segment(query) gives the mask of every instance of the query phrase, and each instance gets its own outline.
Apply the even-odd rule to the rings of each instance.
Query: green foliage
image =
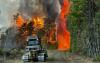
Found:
[[[68,17],[68,28],[71,33],[71,51],[73,52],[78,51],[78,33],[80,22],[78,21],[83,21],[84,18],[85,20],[84,14],[85,0],[72,0],[73,3],[71,7],[71,13]]]
[[[0,47],[0,55],[3,55],[3,51]]]
[[[89,5],[87,4],[87,1],[88,0],[71,0],[73,3],[71,9],[71,13],[68,17],[68,28],[71,33],[71,51],[74,52],[82,52],[84,55],[84,53],[89,56],[95,57],[99,55],[97,54],[100,53],[99,45],[97,44],[100,44],[99,40],[100,41],[99,37],[100,35],[99,31],[100,33],[100,28],[99,30],[100,26],[100,2],[98,1],[99,0],[95,1],[94,4],[96,2],[96,6],[95,6],[95,4],[94,5],[94,7],[95,7],[97,6],[97,8],[95,12],[95,8],[94,8],[92,9],[89,7],[90,4],[90,7],[92,5],[90,3]],[[91,31],[88,30],[91,28],[91,27],[92,24],[92,26],[92,30],[94,34],[93,35]],[[96,15],[95,16],[95,18],[90,16],[92,14]],[[90,41],[91,36],[93,36],[91,40]],[[88,21],[90,20],[93,19],[93,21]],[[91,45],[91,41],[93,44],[94,45]],[[99,57],[96,57],[100,59],[100,55]],[[91,11],[91,13],[88,12]],[[90,22],[92,23],[91,25]],[[87,8],[88,8],[89,8],[88,10]],[[89,33],[91,32],[91,34]],[[93,41],[94,40],[96,41]]]
[[[99,55],[93,60],[95,61],[99,61],[100,63],[100,55]]]

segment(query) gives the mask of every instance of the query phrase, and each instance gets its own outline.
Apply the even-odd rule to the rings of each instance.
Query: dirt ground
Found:
[[[30,63],[100,63],[100,62],[93,62],[91,58],[88,58],[84,56],[70,53],[66,52],[68,53],[60,52],[59,52],[55,50],[49,50],[48,53],[48,60],[45,62],[27,62]],[[10,58],[3,57],[1,58],[0,59],[0,63],[24,63],[21,59],[21,57],[17,58],[10,59]]]

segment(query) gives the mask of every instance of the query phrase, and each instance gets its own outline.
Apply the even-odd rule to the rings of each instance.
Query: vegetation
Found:
[[[68,27],[71,33],[71,43],[72,41],[71,47],[72,45],[71,51],[73,52],[78,51],[79,48],[77,47],[79,47],[78,42],[79,38],[78,40],[78,36],[81,34],[79,34],[80,32],[80,28],[81,30],[84,25],[86,21],[84,16],[84,12],[85,2],[84,0],[72,0],[73,3],[71,9],[71,13],[68,18]],[[81,23],[84,22],[83,24]],[[85,28],[84,27],[84,29],[85,29]]]
[[[93,60],[95,61],[99,61],[100,63],[100,55],[99,55]]]
[[[88,56],[94,57],[96,58],[100,53],[100,48],[99,50],[100,46],[100,45],[99,41],[100,43],[100,37],[99,39],[100,33],[99,34],[100,30],[100,23],[99,25],[100,21],[99,23],[100,17],[99,19],[100,15],[100,7],[99,3],[100,5],[99,1],[95,0],[97,1],[91,0],[71,0],[73,3],[71,9],[71,13],[68,18],[68,28],[71,33],[71,52],[79,52],[83,53]]]
[[[0,47],[0,55],[3,55],[3,51]]]

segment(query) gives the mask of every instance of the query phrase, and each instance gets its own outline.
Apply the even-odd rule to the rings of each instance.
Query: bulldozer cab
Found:
[[[29,39],[28,42],[27,46],[28,44],[28,46],[39,45],[39,43],[37,39]]]
[[[40,44],[39,40],[37,36],[29,36],[27,39],[27,45],[30,46],[36,45],[40,45]]]

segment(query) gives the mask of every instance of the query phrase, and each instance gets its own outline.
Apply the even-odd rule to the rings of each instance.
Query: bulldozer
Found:
[[[28,36],[26,42],[27,40],[27,46],[25,48],[25,52],[22,57],[22,60],[25,62],[32,62],[30,61],[39,62],[37,61],[45,62],[46,61],[48,56],[47,51],[47,50],[42,47],[40,38],[37,36]]]

